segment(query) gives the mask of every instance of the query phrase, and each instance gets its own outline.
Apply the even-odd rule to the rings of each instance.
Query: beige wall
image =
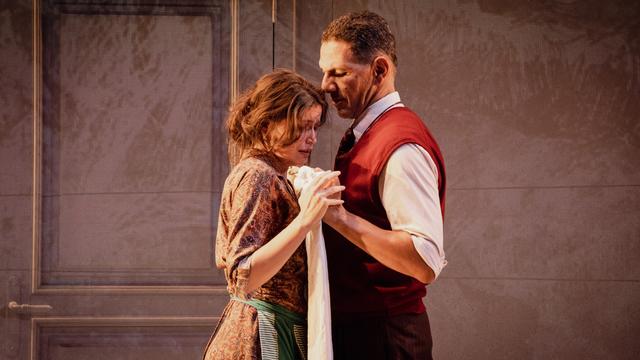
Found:
[[[444,1],[371,1],[328,1],[324,4],[334,18],[350,10],[372,9],[386,17],[397,37],[399,65],[398,88],[404,101],[423,117],[442,147],[448,172],[448,191],[444,246],[450,263],[436,283],[428,287],[427,302],[437,359],[633,359],[640,355],[640,223],[640,5],[635,1],[594,2]],[[314,45],[300,45],[300,70],[320,80],[316,64],[320,29],[299,35]],[[332,120],[315,161],[327,167],[345,126],[343,119]],[[308,11],[303,27],[329,20],[318,4],[299,5],[299,16]]]
[[[32,153],[31,149],[32,119],[32,87],[31,16],[31,5],[25,2],[11,3],[4,1],[0,5],[0,255],[0,283],[2,287],[0,294],[0,304],[3,316],[0,327],[0,358],[15,359],[23,359],[27,346],[21,343],[20,333],[28,331],[28,323],[17,318],[8,316],[6,305],[10,300],[19,299],[27,290],[31,257],[30,253],[31,225],[31,174]]]
[[[280,1],[276,29],[276,65],[292,67],[318,82],[317,56],[321,29],[331,18],[350,10],[371,9],[387,17],[398,39],[399,72],[398,87],[404,101],[421,115],[438,140],[445,155],[449,182],[444,240],[449,264],[427,296],[437,359],[635,359],[640,352],[640,198],[640,6],[637,1],[590,2],[428,1]],[[0,2],[0,226],[0,285],[0,306],[15,298],[36,302],[43,298],[29,294],[32,226],[32,133],[33,109],[31,5],[29,1]],[[246,1],[240,8],[240,24],[249,30],[239,32],[240,85],[243,89],[271,66],[271,42],[255,39],[270,32],[270,0]],[[29,332],[28,318],[11,316],[0,321],[0,358],[23,358],[29,344],[17,334]],[[328,168],[346,122],[333,118],[324,129],[313,162]],[[129,313],[165,313],[152,297],[140,299],[126,295],[99,296],[97,305],[113,302],[112,308],[129,307]],[[195,297],[174,297],[179,315],[215,315],[224,300],[205,301],[206,294]],[[57,297],[55,309],[64,309],[70,297]],[[91,316],[94,304],[83,304],[80,313]]]
[[[0,359],[198,359],[228,299],[223,274],[214,267],[212,237],[216,227],[219,192],[227,172],[226,147],[222,126],[229,99],[230,77],[230,10],[228,1],[160,1],[151,5],[11,0],[0,3],[0,327]],[[9,301],[42,307],[21,313],[7,308]]]

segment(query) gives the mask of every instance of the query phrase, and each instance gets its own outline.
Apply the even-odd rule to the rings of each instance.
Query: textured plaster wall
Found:
[[[445,227],[445,247],[449,263],[439,279],[428,288],[427,302],[435,345],[434,354],[441,359],[637,359],[640,355],[640,220],[640,4],[636,1],[429,1],[328,1],[321,5],[299,5],[299,14],[319,26],[300,35],[298,58],[300,70],[320,81],[317,66],[318,40],[329,10],[332,18],[352,10],[373,10],[386,17],[396,35],[399,63],[397,86],[405,103],[421,115],[438,140],[445,155],[449,181]],[[347,122],[334,117],[325,130],[315,160],[328,167]],[[310,23],[299,20],[307,29]]]
[[[275,44],[277,65],[292,66],[313,80],[321,79],[317,65],[320,31],[329,20],[349,10],[371,9],[387,17],[398,40],[399,71],[398,88],[405,103],[419,113],[438,139],[445,155],[449,182],[444,246],[450,263],[436,283],[430,286],[427,299],[437,359],[637,359],[640,353],[640,187],[640,4],[636,1],[542,1],[536,2],[484,0],[450,1],[307,1],[299,0],[294,4],[281,0],[282,10],[296,11],[295,36],[292,18],[280,12]],[[14,289],[27,289],[30,275],[33,98],[31,1],[0,2],[0,247],[0,283],[7,285],[1,300],[27,296]],[[271,67],[271,42],[255,38],[270,39],[270,1],[242,1],[241,21],[249,30],[240,33],[240,84],[242,89]],[[324,129],[313,160],[318,165],[328,168],[346,123],[333,117]],[[16,318],[3,322],[3,352],[10,354],[18,332],[27,330]]]

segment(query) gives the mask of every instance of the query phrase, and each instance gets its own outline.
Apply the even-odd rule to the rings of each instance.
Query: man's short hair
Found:
[[[368,63],[372,61],[374,57],[382,53],[390,57],[395,65],[397,65],[395,38],[391,32],[388,24],[383,17],[375,13],[368,11],[348,13],[334,20],[327,26],[322,35],[322,42],[326,42],[332,40],[344,41],[351,44],[351,49],[358,62],[363,63]]]

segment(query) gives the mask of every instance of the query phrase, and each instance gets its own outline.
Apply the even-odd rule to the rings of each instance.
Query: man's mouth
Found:
[[[336,106],[340,103],[345,101],[345,99],[344,98],[332,97],[332,101],[334,105],[335,106]]]

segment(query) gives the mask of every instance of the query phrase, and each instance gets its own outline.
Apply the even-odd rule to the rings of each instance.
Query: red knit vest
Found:
[[[379,196],[378,181],[381,173],[391,154],[403,144],[414,143],[420,145],[430,154],[438,169],[438,183],[441,209],[444,217],[445,183],[445,172],[443,158],[436,141],[418,116],[408,108],[398,107],[385,112],[363,135],[351,150],[345,154],[336,158],[335,169],[341,171],[340,182],[347,187],[342,193],[345,208],[350,212],[365,219],[383,229],[390,230],[390,224]],[[426,294],[425,284],[388,268],[350,242],[326,224],[323,228],[327,248],[332,312],[340,317],[359,316],[392,315],[424,312],[425,308],[422,299]]]

